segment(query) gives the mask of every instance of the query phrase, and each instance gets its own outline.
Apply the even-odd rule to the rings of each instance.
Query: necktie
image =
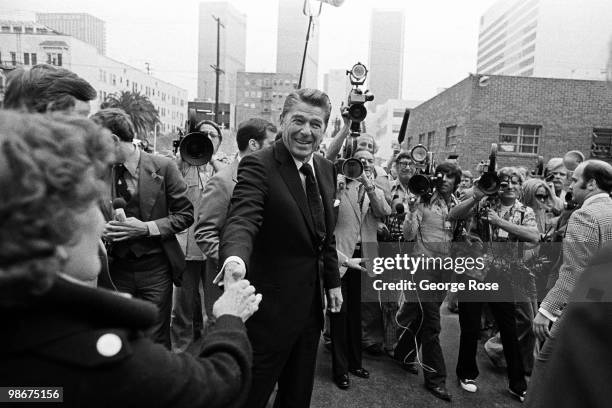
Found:
[[[312,168],[308,163],[304,163],[300,169],[300,170],[306,177],[305,186],[306,184],[306,193],[311,215],[317,235],[322,239],[325,235],[326,230],[325,225],[325,221],[324,210],[318,186],[314,176]]]
[[[115,166],[115,188],[116,196],[124,199],[128,203],[131,198],[131,193],[129,192],[125,178],[125,173],[127,170],[123,164],[119,164]]]

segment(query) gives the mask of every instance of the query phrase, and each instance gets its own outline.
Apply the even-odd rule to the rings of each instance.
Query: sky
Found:
[[[325,4],[316,25],[320,43],[319,68],[319,88],[323,85],[322,75],[331,69],[348,69],[358,61],[367,63],[370,14],[372,8],[389,9],[404,9],[406,14],[403,98],[410,100],[425,100],[434,96],[440,89],[450,87],[476,70],[476,61],[479,18],[497,0],[345,0],[343,6],[337,7]],[[197,83],[198,10],[199,0],[152,1],[148,0],[1,0],[0,5],[0,19],[16,11],[27,17],[34,12],[86,12],[106,21],[108,56],[144,70],[146,61],[150,64],[153,75],[188,90],[190,100],[196,97]],[[247,45],[246,70],[273,72],[276,64],[276,31],[279,0],[228,0],[238,9],[247,15]],[[304,16],[304,39],[308,21]]]

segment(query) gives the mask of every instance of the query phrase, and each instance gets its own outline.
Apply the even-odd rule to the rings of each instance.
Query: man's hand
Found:
[[[103,234],[104,238],[112,242],[116,242],[148,236],[149,234],[149,230],[146,223],[133,217],[129,217],[125,222],[113,221],[108,222],[105,226]]]
[[[332,313],[338,313],[340,312],[343,301],[341,290],[341,287],[337,287],[328,290],[327,295],[328,293],[328,302],[329,308]]]
[[[237,262],[229,262],[225,265],[223,279],[223,283],[226,291],[228,288],[245,277],[246,273],[245,267],[241,264]]]
[[[533,321],[533,332],[540,342],[543,342],[546,338],[550,337],[550,333],[549,328],[551,321],[545,316],[540,312],[538,312]]]
[[[410,197],[408,201],[408,209],[410,213],[414,213],[416,211],[418,202],[420,201],[420,197],[418,196],[412,196],[414,197]]]
[[[262,294],[255,294],[255,288],[246,280],[240,280],[226,288],[225,291],[217,301],[213,304],[213,315],[217,318],[223,315],[231,315],[239,317],[244,322],[258,310],[258,306],[262,299]]]
[[[350,118],[349,111],[349,107],[344,105],[344,103],[343,102],[340,108],[340,111],[343,122],[343,126],[348,128],[349,127],[350,127],[352,122]]]
[[[500,226],[503,221],[503,220],[493,209],[489,208],[487,213],[487,217],[486,218],[491,225],[496,226]]]
[[[344,263],[348,268],[355,269],[359,270],[363,272],[367,272],[366,268],[361,265],[369,258],[349,258],[351,259],[347,259]]]

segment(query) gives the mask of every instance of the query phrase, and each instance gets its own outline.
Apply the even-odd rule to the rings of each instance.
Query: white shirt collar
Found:
[[[298,160],[294,157],[292,156],[298,170],[299,171],[305,162]],[[311,154],[310,159],[305,163],[308,163],[311,167],[313,170],[313,174],[314,172],[314,154],[315,153]]]
[[[582,206],[583,208],[589,204],[593,201],[599,198],[608,197],[609,197],[609,194],[607,193],[598,193],[588,198],[583,202]]]

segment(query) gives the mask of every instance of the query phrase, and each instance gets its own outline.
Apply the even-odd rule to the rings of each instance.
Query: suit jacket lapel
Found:
[[[315,237],[316,233],[308,205],[308,202],[297,168],[293,159],[289,152],[284,145],[282,141],[277,141],[274,147],[274,152],[276,159],[280,162],[280,166],[279,170],[280,174],[297,204],[312,235]]]
[[[139,172],[138,189],[140,209],[142,221],[147,221],[151,219],[152,210],[157,200],[159,194],[161,190],[160,186],[163,181],[163,176],[158,174],[159,168],[152,159],[146,152],[141,152],[139,167]]]

